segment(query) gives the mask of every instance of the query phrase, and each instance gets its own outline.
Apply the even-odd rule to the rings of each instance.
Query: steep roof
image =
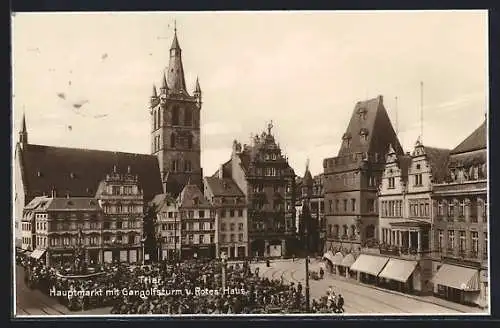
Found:
[[[177,33],[175,31],[174,37],[170,51],[170,58],[169,65],[167,69],[167,75],[168,89],[179,92],[180,91],[187,93],[186,88],[184,72],[182,60],[181,51],[177,37]]]
[[[73,197],[65,198],[60,197],[56,198],[47,198],[41,202],[39,207],[35,211],[67,211],[65,210],[74,211],[82,210],[89,211],[97,211],[101,210],[97,200],[92,197]]]
[[[474,151],[475,150],[483,149],[487,148],[487,135],[486,120],[476,130],[451,151],[451,154],[455,154]]]
[[[23,178],[28,198],[43,195],[50,195],[54,188],[58,195],[68,194],[72,197],[94,197],[100,183],[108,173],[112,172],[114,166],[116,165],[118,172],[126,172],[127,168],[131,166],[131,173],[138,175],[140,187],[143,191],[145,200],[150,201],[154,195],[163,192],[158,161],[156,157],[151,155],[106,151],[36,145],[27,144],[20,153],[22,166]]]
[[[193,184],[187,184],[183,189],[178,197],[178,201],[180,206],[185,207],[209,207],[210,204],[203,194],[198,186]],[[194,202],[196,198],[197,202]]]
[[[445,181],[445,180],[448,175],[448,163],[449,159],[450,151],[449,149],[444,149],[424,146],[426,155],[427,155],[427,159],[431,168],[433,178],[433,182],[437,183]]]
[[[361,101],[356,103],[350,122],[342,139],[350,139],[350,146],[343,140],[338,156],[342,156],[354,153],[362,152],[386,154],[390,143],[392,144],[397,154],[402,154],[403,150],[397,137],[383,103],[383,96],[378,96],[377,98]],[[362,135],[366,135],[366,141],[362,141]]]
[[[151,202],[155,207],[156,205],[156,210],[157,212],[161,212],[163,210],[168,206],[175,202],[175,200],[170,194],[166,194],[164,193],[162,194],[155,195],[155,196]]]
[[[230,178],[226,178],[220,179],[216,177],[206,177],[207,184],[214,196],[228,196],[226,197],[235,196],[239,196],[243,197],[244,195],[243,193],[233,180]]]

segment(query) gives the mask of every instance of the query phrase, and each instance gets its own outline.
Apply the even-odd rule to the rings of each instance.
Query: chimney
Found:
[[[219,179],[223,179],[223,165],[220,165],[218,172],[218,177]]]

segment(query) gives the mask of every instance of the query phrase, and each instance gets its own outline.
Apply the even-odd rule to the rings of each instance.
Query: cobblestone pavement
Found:
[[[457,310],[455,304],[449,304],[450,307],[438,305],[424,300],[426,297],[411,297],[374,288],[354,282],[345,281],[335,278],[326,273],[324,279],[320,280],[314,280],[310,279],[310,292],[311,298],[319,298],[324,295],[331,285],[336,294],[342,294],[345,301],[344,309],[346,314],[445,314],[450,315],[464,313],[464,312],[474,313],[482,310],[471,307],[459,306],[463,309]],[[258,267],[261,276],[277,279],[282,279],[286,282],[293,282],[296,284],[300,281],[305,288],[305,259],[297,259],[294,261],[289,260],[277,261],[273,261],[268,269],[264,263],[252,264],[253,270]],[[321,264],[318,260],[312,260],[310,266],[310,270],[318,271]],[[453,303],[446,301],[441,301],[441,303]],[[463,308],[471,310],[469,311],[464,311]]]
[[[44,294],[38,290],[32,290],[25,285],[24,280],[24,271],[20,266],[16,266],[16,301],[15,316],[26,316],[33,315],[37,316],[56,315],[89,315],[110,314],[110,309],[109,307],[84,311],[71,311],[59,303],[56,299]]]

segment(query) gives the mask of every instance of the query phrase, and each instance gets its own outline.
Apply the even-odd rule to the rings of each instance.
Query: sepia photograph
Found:
[[[487,10],[433,11],[63,12],[16,13],[12,15],[12,172],[13,318],[111,317],[264,316],[469,315],[490,315],[488,173],[488,14]]]

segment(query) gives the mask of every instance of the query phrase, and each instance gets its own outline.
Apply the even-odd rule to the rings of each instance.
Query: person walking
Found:
[[[338,295],[337,306],[340,313],[343,313],[344,311],[343,304],[344,306],[344,300],[341,294]]]

